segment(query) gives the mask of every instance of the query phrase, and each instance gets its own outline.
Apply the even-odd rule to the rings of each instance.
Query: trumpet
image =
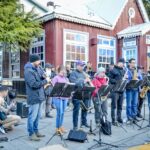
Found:
[[[84,75],[87,80],[90,80],[87,82],[87,86],[89,86],[93,87],[94,86],[92,82],[91,81],[90,76],[85,72],[83,72]]]

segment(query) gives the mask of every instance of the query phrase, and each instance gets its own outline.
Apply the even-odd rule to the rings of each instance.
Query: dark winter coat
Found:
[[[45,84],[47,84],[47,80],[43,79],[39,73],[37,68],[34,67],[31,63],[27,63],[24,68],[24,74],[26,87],[27,101],[29,105],[31,105],[35,104],[40,103],[45,100],[44,87]]]

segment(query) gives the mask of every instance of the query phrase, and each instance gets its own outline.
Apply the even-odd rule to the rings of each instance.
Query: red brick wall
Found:
[[[45,35],[45,53],[46,51],[45,56],[46,63],[48,62],[52,64],[56,64],[56,43],[57,45],[56,36],[56,30],[55,32],[56,28],[56,24],[55,22],[57,21],[53,20],[52,21],[48,21],[45,25],[44,23]]]

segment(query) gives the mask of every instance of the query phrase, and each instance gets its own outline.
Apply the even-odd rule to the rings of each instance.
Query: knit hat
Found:
[[[48,63],[46,63],[45,66],[45,68],[52,68],[53,67],[52,64]]]
[[[118,62],[125,63],[125,59],[124,58],[120,58],[119,57]]]
[[[32,63],[40,60],[40,59],[39,55],[35,54],[31,54],[33,55],[30,55],[30,62]]]
[[[96,75],[97,73],[97,75],[102,72],[105,72],[107,70],[103,67],[99,67],[101,68],[98,68]]]

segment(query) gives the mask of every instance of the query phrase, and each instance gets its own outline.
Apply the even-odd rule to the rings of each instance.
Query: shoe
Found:
[[[37,137],[36,134],[31,134],[33,135],[29,136],[29,140],[34,141],[40,141],[40,138]]]
[[[45,135],[43,135],[38,132],[34,134],[39,138],[45,137]]]
[[[137,115],[138,118],[143,118],[143,117],[139,112]]]
[[[123,123],[123,122],[122,118],[119,118],[117,119],[118,123],[124,124]]]
[[[63,134],[60,128],[56,128],[56,132],[58,135],[62,135]]]
[[[66,131],[64,127],[60,127],[61,132],[63,133],[67,133],[67,129]]]
[[[118,126],[118,122],[116,121],[112,121],[112,125],[114,126]]]
[[[139,120],[136,116],[132,119],[137,122],[141,120],[140,119]]]
[[[1,124],[0,129],[0,133],[5,134],[6,133],[5,130]]]
[[[78,127],[73,127],[73,130],[77,131],[78,129]]]
[[[129,117],[126,122],[128,124],[129,124],[133,123],[133,119]]]
[[[91,127],[87,124],[83,124],[82,123],[81,128],[87,127],[85,128],[89,128]]]
[[[53,116],[48,113],[46,113],[46,117],[49,118],[55,118]]]

